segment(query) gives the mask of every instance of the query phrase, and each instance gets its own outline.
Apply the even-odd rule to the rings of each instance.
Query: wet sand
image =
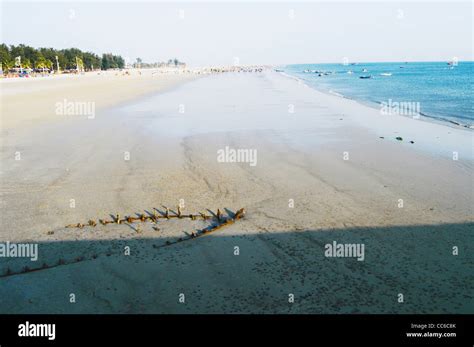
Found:
[[[208,76],[115,106],[103,107],[94,119],[78,117],[34,123],[24,129],[11,120],[2,132],[2,196],[1,241],[39,242],[39,261],[0,258],[1,274],[22,272],[22,266],[44,270],[0,277],[1,312],[160,313],[340,313],[344,312],[411,313],[472,312],[474,308],[472,272],[473,218],[472,131],[395,116],[381,116],[379,111],[339,97],[323,94],[272,71],[258,74],[229,74]],[[245,219],[205,237],[169,245],[165,244],[204,228],[208,222],[180,220],[160,221],[156,231],[152,223],[143,223],[139,230],[129,224],[64,229],[68,224],[134,214],[169,207],[175,210],[181,198],[184,202],[184,213],[221,209],[231,214],[243,206],[247,212]],[[365,259],[325,257],[325,245],[332,242],[365,244]],[[257,150],[257,164],[218,162],[217,152],[225,148]],[[48,91],[51,102],[63,98],[59,93]],[[70,292],[76,294],[76,303],[69,303]],[[288,303],[288,294],[295,294],[295,303]],[[2,103],[10,110],[7,92]],[[21,152],[21,161],[13,160],[16,152]],[[179,294],[185,294],[185,303],[179,303]],[[453,255],[453,246],[459,247],[459,255]],[[404,295],[404,303],[398,303],[399,293]],[[126,246],[130,246],[130,255],[123,254]],[[2,118],[15,116],[5,111]],[[458,153],[459,160],[452,159],[454,151]]]

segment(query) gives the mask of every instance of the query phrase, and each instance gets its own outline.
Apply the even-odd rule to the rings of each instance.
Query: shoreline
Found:
[[[302,83],[308,87],[323,93],[336,96],[341,98],[354,101],[360,104],[380,111],[381,101],[374,101],[355,98],[334,91],[323,87],[319,88],[310,85],[307,81],[302,78],[285,71],[276,71],[279,73],[288,78],[294,79]],[[434,123],[447,126],[452,128],[461,129],[466,129],[469,131],[474,131],[474,123],[471,124],[459,122],[438,116],[430,115],[420,111],[418,120]],[[397,116],[409,118],[412,118],[413,116],[398,114]],[[290,65],[286,65],[283,67],[292,66]]]
[[[399,135],[406,140],[404,133],[410,135],[416,143],[418,137],[423,137],[423,148],[425,153],[440,155],[447,157],[452,156],[454,152],[458,151],[463,152],[464,158],[468,158],[466,163],[470,166],[469,161],[474,159],[474,154],[469,146],[472,140],[473,133],[471,129],[463,126],[458,126],[446,121],[442,121],[429,117],[421,116],[417,119],[409,116],[394,114],[386,115],[382,115],[379,108],[375,107],[374,103],[368,103],[349,97],[328,91],[318,89],[309,85],[302,79],[296,76],[282,72],[274,72],[287,80],[295,82],[314,92],[316,97],[324,97],[326,101],[332,105],[334,110],[338,110],[344,114],[345,109],[351,113],[356,108],[360,114],[353,119],[357,120],[358,126],[368,129],[381,138],[386,139],[387,132],[394,134],[392,140]],[[447,140],[451,137],[449,144],[440,142],[436,144],[437,140]],[[458,135],[459,139],[453,138],[454,134]],[[417,150],[422,149],[419,146]]]

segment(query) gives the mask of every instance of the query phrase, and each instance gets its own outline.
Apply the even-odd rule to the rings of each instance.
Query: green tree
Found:
[[[125,65],[125,63],[124,59],[120,56],[115,56],[115,58],[117,65],[118,68],[123,69]]]
[[[58,61],[61,70],[72,69],[76,69],[79,62],[79,67],[89,71],[89,70],[101,68],[105,70],[116,68],[122,68],[126,65],[124,59],[119,55],[114,55],[110,53],[103,54],[102,58],[91,52],[83,52],[79,49],[75,48],[71,48],[59,50],[52,48],[40,48],[36,49],[32,47],[22,44],[17,46],[13,45],[9,46],[0,43],[0,62],[5,70],[14,66],[16,57],[21,57],[22,67],[32,67],[40,69],[45,68],[53,68],[57,70],[56,61]],[[141,59],[137,59],[141,64]]]
[[[27,58],[21,60],[21,67],[26,69],[27,68],[32,68],[32,64],[30,60]]]
[[[37,69],[44,69],[49,68],[48,65],[47,60],[40,54],[37,58],[34,63],[34,67]]]
[[[11,56],[10,51],[7,45],[3,44],[0,44],[0,63],[2,64],[2,68],[5,72],[6,71],[14,66],[14,62]]]
[[[95,69],[101,68],[101,61],[100,57],[95,54],[90,52],[85,52],[87,53],[83,53],[83,56],[84,68],[88,71]]]
[[[107,70],[112,67],[111,66],[110,55],[108,54],[103,54],[101,64],[101,69],[103,70]]]

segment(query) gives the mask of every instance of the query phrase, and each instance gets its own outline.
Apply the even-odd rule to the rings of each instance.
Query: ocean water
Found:
[[[279,68],[285,72],[302,80],[309,86],[322,91],[334,93],[378,107],[385,105],[395,106],[402,110],[401,114],[407,113],[411,115],[418,110],[422,116],[458,124],[469,127],[474,127],[474,119],[473,74],[474,62],[458,62],[456,66],[451,66],[444,62],[409,62],[407,63],[362,63],[343,65],[345,64],[307,64],[289,65]],[[372,76],[361,80],[360,76]],[[405,111],[410,107],[410,112]],[[392,74],[389,76],[380,74]],[[352,74],[347,72],[352,70]]]

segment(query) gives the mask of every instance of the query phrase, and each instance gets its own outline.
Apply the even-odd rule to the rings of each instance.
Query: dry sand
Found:
[[[50,81],[28,81],[24,90],[14,83],[3,85],[2,109],[1,190],[2,215],[0,241],[39,242],[39,261],[0,259],[0,274],[21,272],[23,268],[55,267],[27,273],[0,277],[0,312],[71,313],[336,313],[359,312],[382,313],[465,313],[474,311],[472,268],[473,264],[473,132],[398,116],[382,116],[379,111],[339,97],[323,94],[272,71],[259,74],[230,74],[210,76],[178,85],[178,79],[170,82],[175,88],[120,104],[122,92],[130,91],[128,99],[157,89],[154,82],[137,79],[132,82],[102,82],[99,77],[92,77],[97,82],[71,86],[67,96]],[[205,221],[160,221],[158,232],[145,222],[137,232],[135,225],[111,225],[77,229],[63,228],[68,224],[139,213],[175,206],[184,198],[185,213],[226,208],[231,213],[244,206],[247,211],[246,218],[211,235],[167,246],[165,241],[173,241],[205,226]],[[76,115],[59,119],[52,113],[52,104],[63,99],[94,99],[101,107],[94,119]],[[326,243],[364,243],[366,259],[324,257]],[[217,151],[226,147],[257,150],[257,165],[217,162]],[[70,292],[76,294],[76,303],[69,303]],[[123,255],[125,246],[130,246],[131,255]],[[295,303],[288,303],[289,294],[295,294]],[[452,255],[454,245],[459,248],[459,256]],[[185,294],[185,304],[178,301],[180,293]],[[452,160],[453,152],[458,152],[459,160]],[[22,160],[13,160],[19,150]],[[130,160],[124,160],[124,152],[129,152]],[[20,109],[22,98],[29,102]],[[401,292],[405,302],[397,302]]]
[[[56,113],[56,103],[66,100],[76,102],[93,102],[98,112],[109,106],[129,101],[137,97],[169,88],[185,80],[193,79],[196,75],[186,74],[157,74],[157,70],[132,70],[127,76],[125,72],[113,71],[91,72],[78,75],[65,75],[50,77],[35,78],[9,79],[2,80],[0,84],[1,109],[2,115],[0,124],[3,132],[8,129],[40,124],[46,121],[58,121],[62,120]]]

